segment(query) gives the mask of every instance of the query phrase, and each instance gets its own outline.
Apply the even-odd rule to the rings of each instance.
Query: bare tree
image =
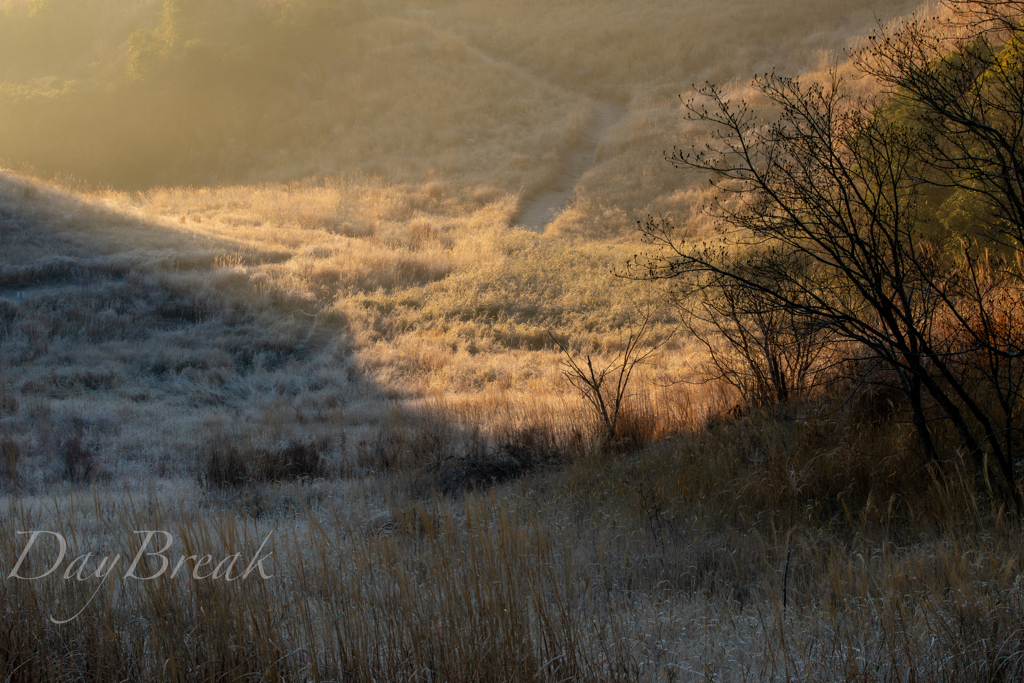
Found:
[[[809,395],[825,374],[835,366],[835,345],[829,330],[761,292],[723,278],[700,280],[695,286],[688,287],[682,282],[669,294],[679,311],[684,329],[705,348],[706,358],[702,372],[704,380],[721,380],[734,387],[747,405],[770,405]],[[765,287],[787,287],[787,282],[765,282]],[[752,273],[752,277],[764,280],[765,276]]]
[[[1024,23],[1024,3],[1017,0],[946,0],[952,14],[948,18],[911,21],[872,36],[870,46],[851,55],[856,65],[885,89],[889,109],[926,139],[913,150],[923,182],[954,191],[952,199],[969,194],[978,206],[974,216],[980,236],[991,243],[1017,252],[1024,248]]]
[[[549,332],[549,336],[563,354],[563,376],[575,388],[591,407],[595,416],[603,426],[608,443],[614,445],[621,441],[621,419],[629,397],[627,392],[634,370],[648,360],[665,342],[648,344],[648,337],[651,330],[652,312],[648,307],[641,315],[639,324],[630,331],[625,341],[623,351],[614,360],[604,365],[595,365],[593,354],[584,354],[581,361],[565,344]]]
[[[651,219],[639,225],[644,242],[657,248],[634,259],[628,274],[641,279],[674,281],[679,305],[727,321],[739,312],[756,327],[763,319],[779,322],[797,337],[802,329],[860,349],[892,371],[908,401],[925,457],[937,457],[930,426],[938,418],[950,422],[986,480],[995,479],[999,497],[1022,509],[1018,485],[1021,383],[1021,259],[1024,231],[1019,134],[1024,125],[1016,83],[1021,77],[1014,21],[994,29],[985,14],[974,23],[974,37],[955,44],[965,53],[951,57],[940,49],[946,44],[914,23],[875,39],[874,54],[859,57],[863,70],[892,85],[890,98],[864,102],[850,97],[838,76],[828,83],[807,85],[771,73],[754,81],[775,112],[768,123],[744,103],[732,103],[717,86],[707,85],[686,106],[691,116],[714,127],[712,141],[701,149],[675,150],[666,157],[676,166],[710,172],[718,194],[705,213],[718,223],[717,241],[690,245],[669,221]],[[922,232],[921,193],[936,188],[978,193],[988,207],[978,218],[986,243],[967,235],[941,236]],[[720,330],[735,348],[755,340],[746,329],[719,323]],[[964,117],[980,108],[990,112],[967,125]],[[981,259],[989,243],[1005,250]],[[768,362],[780,355],[767,348],[759,356]],[[921,85],[914,85],[915,68],[920,66]],[[925,89],[927,78],[944,85]],[[1009,63],[1016,75],[998,72]],[[900,116],[893,115],[892,103],[900,104]]]

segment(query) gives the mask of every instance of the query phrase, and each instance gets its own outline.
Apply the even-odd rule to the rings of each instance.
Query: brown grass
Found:
[[[1022,533],[954,449],[941,454],[948,468],[924,467],[899,402],[864,395],[844,405],[822,396],[772,411],[734,411],[736,393],[716,382],[698,384],[696,345],[677,337],[668,311],[652,327],[652,344],[671,338],[632,383],[617,449],[603,444],[595,417],[564,382],[549,330],[600,359],[613,360],[638,311],[664,298],[657,289],[637,289],[611,273],[636,251],[628,230],[646,211],[686,216],[705,198],[699,178],[682,177],[661,160],[661,152],[703,134],[681,119],[676,93],[705,78],[741,83],[750,73],[779,65],[793,72],[818,68],[873,23],[912,4],[736,3],[711,10],[701,3],[453,2],[368,4],[352,41],[284,67],[302,86],[251,121],[241,109],[190,124],[195,154],[165,176],[203,180],[191,186],[83,190],[5,172],[0,180],[0,513],[0,538],[0,677],[6,680],[446,680],[826,680],[873,681],[1018,680],[1024,673],[1024,638],[1018,555]],[[59,532],[69,540],[68,556],[134,555],[146,529],[171,532],[174,553],[251,558],[270,533],[269,577],[231,582],[180,575],[141,582],[116,571],[106,582],[65,580],[61,570],[35,582],[8,577],[32,529]],[[626,106],[564,210],[542,235],[516,228],[515,217],[527,198],[557,181],[570,152],[586,138],[595,100]],[[18,87],[59,99],[61,78],[95,74],[85,57],[70,66],[26,63],[3,77]],[[21,575],[36,576],[52,561],[41,541]],[[123,37],[107,44],[107,66],[123,55]],[[132,10],[154,19],[157,3],[139,2]],[[98,1],[97,18],[116,10]]]
[[[879,460],[873,452],[894,442],[886,429],[865,435],[853,417],[830,425],[805,414],[806,425],[776,417],[750,418],[671,440],[641,455],[599,463],[584,458],[560,472],[532,475],[484,492],[414,501],[392,487],[389,493],[341,481],[249,485],[242,494],[210,494],[188,502],[174,489],[128,496],[97,491],[49,502],[29,496],[10,503],[5,515],[12,530],[48,528],[68,536],[69,558],[88,551],[134,553],[140,541],[137,529],[164,529],[175,535],[174,552],[251,555],[272,530],[271,578],[231,582],[181,577],[146,582],[112,576],[79,619],[57,627],[47,617],[65,618],[84,605],[97,583],[66,581],[56,573],[39,581],[8,580],[1,606],[13,631],[0,663],[14,680],[109,678],[214,680],[223,675],[314,680],[433,677],[449,680],[675,680],[707,675],[725,679],[911,680],[987,680],[1020,676],[1023,632],[1015,560],[1020,530],[1002,516],[975,507],[971,478],[918,471],[913,454],[899,451]],[[8,535],[0,548],[0,566],[11,567],[23,548],[25,537]],[[41,549],[21,575],[36,576],[52,561]]]

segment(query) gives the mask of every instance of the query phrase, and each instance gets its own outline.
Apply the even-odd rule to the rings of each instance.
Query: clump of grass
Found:
[[[287,443],[282,447],[264,455],[259,466],[260,476],[266,481],[275,481],[306,478],[316,478],[324,476],[326,470],[323,460],[324,445],[314,441],[294,440]]]
[[[17,395],[11,383],[8,379],[6,371],[0,367],[0,417],[7,415],[13,415],[18,409],[19,403]],[[4,339],[5,333],[4,329],[2,301],[0,301],[0,340]]]
[[[329,445],[325,439],[293,438],[282,441],[266,437],[255,430],[229,429],[213,429],[203,441],[199,451],[198,477],[200,482],[210,488],[227,489],[245,488],[259,483],[321,478],[327,475],[328,471],[325,455]]]
[[[625,401],[618,415],[615,439],[609,442],[606,447],[610,451],[616,453],[632,453],[644,448],[675,433],[680,425],[672,425],[666,415],[659,413],[654,404],[655,399],[651,394],[649,388],[642,387]]]
[[[252,459],[253,453],[251,449],[246,449],[232,442],[223,441],[207,442],[201,458],[200,481],[208,486],[222,488],[232,488],[244,486],[253,481],[250,471],[253,465]]]
[[[356,445],[355,460],[358,467],[373,472],[383,473],[405,471],[441,462],[453,455],[457,445],[457,435],[453,427],[439,415],[429,411],[416,412],[404,410],[400,406],[392,404],[382,408],[380,422],[369,439],[363,439]]]
[[[435,492],[444,496],[457,496],[468,490],[482,489],[494,485],[513,480],[533,468],[534,462],[524,459],[503,457],[498,453],[485,458],[454,458],[426,467],[416,478],[411,489],[414,495],[424,498]]]

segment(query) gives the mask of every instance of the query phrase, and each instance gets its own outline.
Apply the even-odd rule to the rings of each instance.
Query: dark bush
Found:
[[[237,435],[218,435],[206,443],[199,477],[208,487],[225,488],[235,488],[257,483],[323,477],[326,471],[323,455],[327,444],[321,441],[307,440],[292,440],[278,446],[267,446],[253,443],[251,439]]]
[[[58,450],[64,478],[74,484],[82,484],[91,482],[96,472],[96,460],[97,452],[95,446],[87,442],[83,431],[79,429],[72,429],[60,439]]]
[[[230,488],[242,486],[251,481],[248,457],[251,453],[245,453],[235,445],[225,441],[219,441],[208,445],[205,457],[204,467],[200,473],[200,478],[207,486],[221,488]]]
[[[19,445],[10,435],[4,434],[0,439],[0,479],[11,482],[12,487],[17,488],[17,466],[20,459],[21,453]]]
[[[467,455],[447,458],[442,461],[435,462],[422,469],[412,481],[412,493],[418,497],[425,497],[433,492],[446,496],[458,496],[468,489],[484,488],[516,479],[531,471],[554,466],[568,460],[567,454],[557,448],[551,435],[536,429],[522,429],[513,433],[492,449],[474,450]]]
[[[322,455],[322,444],[310,441],[291,441],[278,451],[264,453],[259,462],[260,476],[265,480],[280,480],[302,478],[314,478],[323,476],[324,470]]]

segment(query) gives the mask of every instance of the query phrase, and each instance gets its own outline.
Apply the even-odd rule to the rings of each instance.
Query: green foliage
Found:
[[[157,28],[136,30],[129,39],[126,63],[126,74],[131,82],[147,82],[156,84],[184,76],[195,75],[216,65],[218,52],[199,37],[200,32],[229,39],[227,27],[203,10],[202,4],[186,0],[165,0]]]
[[[947,191],[944,200],[936,212],[936,217],[951,236],[979,239],[981,235],[980,227],[988,224],[993,220],[986,205],[981,201],[977,194],[960,189]]]
[[[935,82],[945,82],[950,96],[973,97],[986,97],[986,91],[995,88],[1014,71],[1021,72],[1020,39],[1013,36],[1004,44],[994,47],[988,36],[976,37],[941,55],[928,60],[927,68]],[[919,188],[918,220],[923,236],[940,241],[952,239],[957,244],[962,237],[984,240],[981,227],[991,220],[990,212],[974,193],[942,182],[919,163],[913,173],[926,181]],[[874,113],[884,125],[898,126],[922,140],[937,140],[944,134],[937,126],[941,123],[928,110],[928,105],[906,87],[897,87],[892,95],[877,107]]]
[[[267,6],[249,2],[208,3],[191,0],[165,0],[157,28],[136,30],[129,40],[126,69],[129,80],[159,83],[164,80],[182,80],[195,84],[237,85],[245,71],[272,76],[280,71],[280,65],[290,60],[305,61],[331,38],[332,29],[343,28],[348,17],[329,10],[330,5],[322,0],[295,0]],[[251,76],[242,80],[245,85],[254,80]]]
[[[129,38],[125,71],[129,80],[135,82],[142,82],[148,80],[157,74],[164,64],[168,54],[168,45],[159,31],[150,29],[142,29],[132,34]]]
[[[34,18],[45,14],[54,10],[55,0],[31,0],[29,7],[29,16]]]
[[[1024,38],[1018,33],[1009,38],[996,53],[989,68],[981,74],[978,80],[978,87],[983,88],[994,82],[997,84],[1006,80],[1018,78],[1024,67],[1022,60],[1024,48]]]

